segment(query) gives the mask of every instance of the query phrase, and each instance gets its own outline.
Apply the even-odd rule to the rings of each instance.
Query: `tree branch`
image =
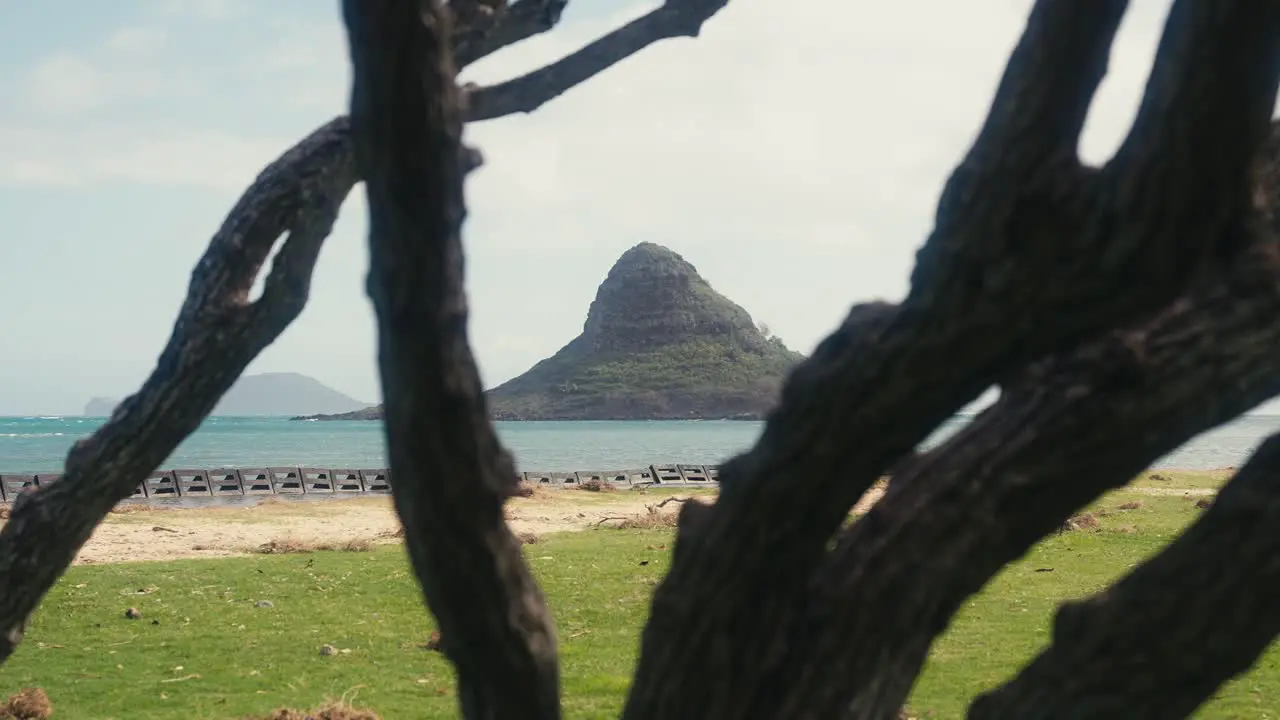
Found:
[[[1280,330],[1273,320],[1280,312],[1280,256],[1275,237],[1280,225],[1273,211],[1280,206],[1280,123],[1275,123],[1264,151],[1253,165],[1256,204],[1248,252],[1219,278],[1208,278],[1153,319],[1125,330],[1105,333],[1067,355],[1039,363],[975,421],[939,447],[911,461],[867,516],[845,532],[819,574],[805,642],[792,642],[792,654],[806,670],[803,679],[788,680],[792,703],[844,712],[852,705],[870,717],[899,708],[932,643],[964,601],[1068,516],[1199,433],[1235,417],[1280,392]],[[824,643],[840,637],[839,646]]]
[[[559,21],[569,0],[518,0],[508,6],[504,0],[492,18],[492,22],[478,28],[467,28],[454,33],[454,58],[458,68],[464,68],[497,51],[552,29]]]
[[[448,45],[448,14],[436,3],[344,1],[353,69],[351,116],[359,166],[364,170],[369,209],[371,264],[368,287],[378,318],[380,367],[385,401],[384,420],[396,508],[403,523],[411,562],[441,629],[444,650],[457,668],[462,712],[465,718],[489,720],[552,720],[560,717],[555,633],[542,596],[522,558],[520,544],[503,520],[502,503],[514,489],[515,471],[488,418],[478,371],[468,344],[461,227],[465,214],[461,107]]]
[[[881,718],[901,707],[933,641],[969,597],[1071,515],[1107,491],[1123,485],[1149,464],[1202,432],[1235,417],[1280,392],[1280,257],[1268,238],[1238,262],[1234,273],[1178,301],[1150,322],[1129,330],[1110,332],[1063,357],[1046,362],[942,446],[918,458],[865,517],[846,530],[818,577],[816,596],[803,638],[791,646],[797,665],[806,668],[802,678],[790,683],[789,717],[809,713]]]
[[[125,400],[105,425],[70,449],[61,480],[21,499],[0,534],[0,662],[8,658],[20,640],[25,621],[111,508],[127,496],[199,425],[250,362],[282,332],[304,307],[309,291],[311,272],[323,239],[329,234],[341,203],[357,180],[346,121],[341,117],[319,128],[265,169],[236,204],[193,271],[187,298],[157,365],[138,393]],[[275,258],[261,299],[249,302],[251,287],[278,238],[288,232],[282,248]]]
[[[1209,510],[1173,543],[1107,590],[1087,600],[1064,605],[1056,615],[1052,645],[1007,685],[977,700],[968,716],[974,720],[1002,718],[1180,718],[1189,716],[1223,683],[1247,670],[1280,632],[1280,497],[1280,435],[1266,440],[1223,490]]]
[[[1220,226],[1224,217],[1244,216],[1249,208],[1249,165],[1267,131],[1276,103],[1277,84],[1280,79],[1280,4],[1247,0],[1176,0],[1171,8],[1142,101],[1131,132],[1107,169],[1123,202],[1136,206],[1146,206],[1162,220],[1164,241],[1170,244],[1191,242],[1198,254],[1228,255],[1238,247],[1201,247],[1196,239],[1203,229]],[[1109,253],[1108,263],[1125,262],[1123,252]],[[1195,172],[1171,172],[1171,167],[1196,168]],[[1157,264],[1145,272],[1162,272]]]
[[[988,163],[997,156],[1007,156],[1002,166],[1026,177],[1044,163],[1075,162],[1078,142],[1093,97],[1105,74],[1114,37],[1129,0],[1042,0],[1034,5],[1022,37],[1011,55],[986,120],[970,152],[973,160]]]
[[[1136,323],[1170,303],[1204,267],[1204,253],[1225,235],[1244,232],[1240,214],[1218,216],[1217,224],[1170,229],[1147,204],[1128,204],[1126,195],[1110,193],[1109,179],[1070,162],[1033,168],[1011,153],[975,152],[952,175],[940,200],[936,228],[919,254],[911,291],[901,306],[843,326],[792,373],[756,447],[721,467],[722,495],[695,523],[681,527],[671,570],[655,595],[626,716],[638,718],[684,713],[700,717],[768,716],[785,702],[788,649],[804,613],[806,590],[825,556],[826,546],[854,503],[892,462],[906,455],[949,416],[994,383],[1007,384],[1030,361],[1064,351],[1110,328]],[[1016,85],[1027,88],[1024,95],[1004,94],[991,114],[1012,113],[1062,84],[1078,89],[1091,87],[1099,70],[1089,63],[1077,66],[1075,80],[1055,63],[1028,63]],[[724,683],[713,689],[690,684],[690,668],[724,666]],[[1079,0],[1039,0],[1036,11],[1041,18],[1064,17]],[[1253,93],[1274,92],[1274,84],[1254,73]],[[1096,54],[1100,35],[1081,32],[1075,36]],[[1170,157],[1168,172],[1194,173],[1198,170]],[[1239,188],[1225,186],[1207,191],[1248,198]],[[1102,22],[1074,26],[1106,29]],[[1026,32],[1041,32],[1034,21]]]
[[[662,6],[610,33],[554,63],[520,77],[495,85],[474,90],[469,96],[467,120],[473,122],[497,118],[516,113],[530,113],[558,96],[659,40],[678,37],[697,37],[703,24],[727,4],[729,0],[667,0]]]

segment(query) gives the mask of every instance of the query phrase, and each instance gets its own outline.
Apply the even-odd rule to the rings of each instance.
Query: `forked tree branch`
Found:
[[[559,21],[568,0],[519,0],[508,5],[502,0],[499,10],[494,14],[491,22],[482,27],[465,28],[455,31],[454,58],[458,68],[464,68],[497,51],[552,29]]]
[[[1007,685],[977,700],[968,716],[973,720],[1099,718],[1181,718],[1190,715],[1226,681],[1246,671],[1280,633],[1280,484],[1280,435],[1266,440],[1219,494],[1212,506],[1173,543],[1107,590],[1084,601],[1063,606],[1056,615],[1052,645]]]
[[[250,362],[280,334],[304,307],[309,291],[311,272],[323,240],[330,232],[342,202],[357,180],[345,119],[338,119],[318,129],[264,170],[232,210],[192,274],[188,294],[163,353],[139,392],[125,400],[103,427],[71,448],[61,480],[19,498],[0,534],[0,661],[6,660],[20,641],[25,621],[111,508],[127,497],[199,425]],[[274,261],[259,300],[249,300],[254,282],[281,234],[288,234]]]
[[[697,37],[704,23],[727,4],[729,0],[666,0],[662,6],[604,36],[558,61],[520,77],[494,85],[473,90],[470,94],[467,120],[473,122],[496,118],[517,113],[528,113],[659,40],[680,37]]]
[[[817,577],[810,623],[824,629],[814,640],[816,650],[801,679],[791,683],[791,703],[837,710],[851,704],[870,717],[900,708],[937,634],[968,597],[1075,511],[1198,434],[1235,417],[1280,392],[1280,266],[1273,209],[1280,206],[1280,123],[1276,123],[1254,169],[1258,210],[1252,213],[1249,250],[1218,278],[1205,277],[1188,294],[1151,319],[1130,328],[1106,332],[1068,354],[1040,362],[967,427],[905,468],[865,519],[845,531]],[[802,658],[814,651],[796,642],[792,654]]]
[[[506,525],[502,506],[514,489],[516,469],[501,447],[488,416],[482,385],[468,342],[461,226],[465,216],[461,104],[449,43],[449,14],[434,2],[376,2],[344,0],[353,69],[351,113],[358,163],[365,178],[369,209],[371,264],[368,287],[378,320],[380,368],[385,402],[384,421],[395,505],[404,526],[411,562],[440,628],[444,651],[457,667],[463,717],[479,720],[555,720],[560,714],[555,634],[544,600],[521,555],[521,544]]]
[[[1093,97],[1106,72],[1114,37],[1129,0],[1083,0],[1073,3],[1038,3],[1034,6],[1026,28],[1010,58],[989,113],[972,150],[976,153],[986,152],[1007,154],[1001,166],[1024,175],[1045,163],[1076,162],[1078,141]],[[1056,90],[1030,103],[1018,102],[1021,98],[1039,96],[1045,83]],[[970,161],[990,164],[994,158],[971,157]]]
[[[1276,36],[1280,28],[1280,4],[1247,0],[1176,0],[1171,8],[1134,126],[1107,168],[1119,201],[1164,220],[1166,242],[1174,246],[1188,242],[1193,245],[1180,253],[1191,257],[1220,258],[1238,249],[1231,246],[1205,245],[1194,239],[1205,230],[1221,226],[1224,217],[1247,217],[1250,204],[1246,191],[1252,181],[1248,171],[1276,105],[1275,80],[1280,61]],[[1143,272],[1157,276],[1169,272],[1168,261],[1148,263]],[[1119,249],[1102,256],[1106,265],[1118,265],[1129,260]],[[1224,234],[1220,242],[1240,238],[1240,233]],[[1122,225],[1118,233],[1133,231]],[[1258,88],[1270,88],[1270,93],[1258,92]]]
[[[643,719],[680,711],[699,717],[769,716],[784,704],[794,665],[788,651],[795,639],[825,630],[806,624],[806,591],[825,556],[826,545],[852,505],[891,463],[909,452],[950,415],[993,383],[1008,384],[1029,361],[1067,349],[1107,328],[1138,322],[1175,298],[1225,235],[1241,232],[1240,214],[1218,213],[1217,222],[1170,228],[1153,208],[1112,187],[1110,179],[1072,164],[1028,165],[1018,155],[1025,123],[1005,122],[1005,132],[985,132],[943,191],[935,230],[919,254],[910,293],[902,306],[841,328],[792,374],[757,446],[722,468],[719,502],[681,528],[670,573],[656,593],[626,716]],[[1076,66],[1077,75],[1027,55],[1012,58],[991,112],[1043,117],[1037,106],[1064,107],[1063,93],[1076,93],[1085,103],[1095,88],[1097,67],[1089,62]],[[1244,58],[1274,55],[1280,36],[1273,7],[1248,3],[1232,11],[1253,13],[1250,19],[1214,25]],[[1237,141],[1261,147],[1280,63],[1268,63],[1235,95],[1245,106],[1240,115],[1259,114],[1242,126],[1259,130]],[[1077,52],[1058,45],[1065,57],[1092,57],[1115,28],[1111,14],[1097,13],[1065,38],[1089,49]],[[1044,18],[1071,17],[1072,8],[1099,7],[1100,0],[1038,0],[1026,32],[1037,33]],[[1224,184],[1202,203],[1231,208],[1249,196],[1247,184]],[[724,682],[713,689],[691,686],[690,667],[725,666]],[[1212,56],[1204,74],[1234,67],[1234,54]],[[1168,172],[1199,172],[1170,156]],[[1248,178],[1247,157],[1233,171]],[[716,606],[712,617],[699,610]]]
[[[822,629],[808,645],[798,642],[791,649],[806,669],[801,679],[789,684],[792,713],[826,708],[833,715],[852,706],[856,717],[880,717],[901,707],[937,635],[971,595],[1071,515],[1106,492],[1123,485],[1145,467],[1203,431],[1230,420],[1280,392],[1280,259],[1269,233],[1218,282],[1206,283],[1149,322],[1130,329],[1108,332],[1067,355],[1047,361],[943,445],[921,457],[892,482],[885,496],[845,533],[817,577],[809,623]]]

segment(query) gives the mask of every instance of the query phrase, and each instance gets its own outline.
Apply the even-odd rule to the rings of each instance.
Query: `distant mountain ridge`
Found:
[[[348,413],[367,407],[369,403],[359,401],[327,386],[312,377],[296,373],[263,373],[255,375],[242,376],[223,397],[211,415],[218,416],[283,416]],[[110,416],[120,400],[98,397],[90,400],[83,415],[94,417]]]

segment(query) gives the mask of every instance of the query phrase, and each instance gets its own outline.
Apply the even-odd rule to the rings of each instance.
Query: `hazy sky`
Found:
[[[468,263],[473,342],[489,386],[516,375],[578,334],[596,287],[620,252],[643,240],[664,244],[686,256],[711,283],[800,350],[808,352],[856,300],[901,297],[915,250],[928,232],[941,182],[973,136],[1032,3],[1028,0],[795,0],[734,0],[704,28],[702,38],[660,42],[532,114],[468,126],[488,163],[469,181]],[[0,0],[0,232],[0,342],[0,414],[79,413],[90,396],[128,394],[144,378],[168,335],[193,265],[226,212],[261,167],[313,128],[345,110],[350,74],[337,3],[296,0]],[[300,319],[249,370],[304,372],[362,400],[378,399],[371,306],[363,292],[366,264],[364,190],[356,188],[318,264],[311,302]],[[1133,1],[1082,145],[1087,158],[1100,161],[1115,147],[1132,117],[1168,4],[1167,0]],[[512,77],[563,54],[656,4],[621,0],[573,0],[559,30],[491,57],[466,76],[481,83]]]

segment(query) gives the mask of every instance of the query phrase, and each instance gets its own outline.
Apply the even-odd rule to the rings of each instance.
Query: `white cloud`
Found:
[[[210,21],[227,21],[244,15],[249,10],[244,3],[239,0],[153,0],[152,4],[162,15],[182,17]]]
[[[161,131],[142,137],[120,132],[88,129],[73,135],[0,125],[0,155],[6,158],[0,165],[0,185],[68,187],[121,182],[143,184],[196,186],[222,190],[246,188],[264,165],[282,153],[296,138],[251,138],[213,130]]]
[[[102,103],[108,96],[103,75],[94,65],[84,58],[68,54],[61,54],[46,58],[35,66],[30,75],[28,87],[30,98],[37,106],[47,111],[68,110],[78,111],[93,108]]]
[[[153,57],[165,46],[166,34],[162,29],[147,27],[125,27],[112,32],[100,46],[80,53],[60,52],[41,58],[31,67],[25,79],[25,97],[21,98],[19,107],[34,111],[33,126],[45,126],[48,117],[80,114],[113,104],[117,104],[159,94],[175,84],[154,61]]]
[[[109,51],[127,56],[144,58],[152,56],[163,48],[167,40],[167,33],[162,28],[137,26],[118,29],[108,37],[105,46]]]

